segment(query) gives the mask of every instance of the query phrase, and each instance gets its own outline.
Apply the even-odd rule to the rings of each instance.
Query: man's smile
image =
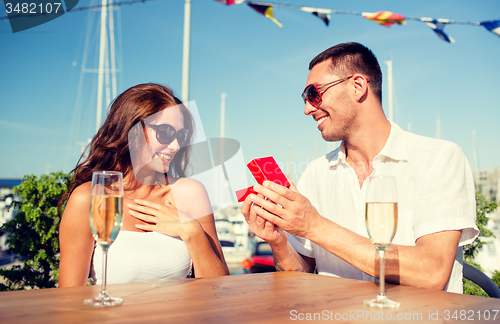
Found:
[[[317,120],[318,125],[318,129],[321,128],[322,125],[326,119],[327,119],[328,115],[322,115],[324,116],[315,117],[316,122]]]

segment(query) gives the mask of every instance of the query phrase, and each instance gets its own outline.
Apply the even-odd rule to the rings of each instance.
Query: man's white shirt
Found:
[[[385,146],[373,161],[374,170],[370,176],[381,175],[395,176],[398,194],[398,220],[397,231],[392,243],[400,245],[415,246],[417,238],[434,233],[449,230],[462,230],[459,246],[450,279],[445,291],[462,293],[462,246],[471,243],[479,233],[475,223],[476,213],[474,180],[470,166],[460,147],[452,142],[420,136],[404,131],[391,121],[391,131]],[[343,143],[338,149],[312,162],[304,172],[297,187],[300,193],[306,196],[322,216],[364,237],[368,237],[365,221],[365,195],[367,180],[360,189],[357,176],[354,170],[346,161],[345,148]],[[312,242],[304,238],[288,235],[290,243],[298,253],[315,259],[319,274],[371,281],[377,281],[377,279],[363,272]]]

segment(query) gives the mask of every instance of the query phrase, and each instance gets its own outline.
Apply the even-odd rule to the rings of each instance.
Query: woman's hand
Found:
[[[188,215],[177,209],[168,201],[163,205],[140,199],[134,199],[135,204],[127,204],[130,215],[149,224],[136,224],[135,226],[140,229],[147,231],[153,231],[174,237],[179,237],[184,240],[190,235],[202,230],[202,229],[199,223]]]
[[[230,274],[225,263],[217,237],[216,230],[212,214],[200,218],[200,221],[191,217],[186,213],[181,211],[176,208],[168,201],[164,204],[153,203],[146,200],[135,199],[133,204],[127,204],[130,215],[148,224],[136,224],[137,228],[148,231],[153,231],[174,237],[180,237],[185,243],[193,262],[193,266],[197,277],[204,277],[224,275]],[[208,234],[201,224],[207,227]]]

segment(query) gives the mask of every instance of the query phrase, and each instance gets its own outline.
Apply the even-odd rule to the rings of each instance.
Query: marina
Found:
[[[230,274],[240,274],[244,273],[242,262],[249,258],[257,242],[257,238],[250,232],[241,212],[241,203],[234,203],[214,213],[215,222],[218,235],[226,261],[230,270]],[[493,232],[494,237],[480,237],[486,244],[480,248],[474,262],[480,265],[484,273],[491,277],[495,271],[500,271],[500,210],[498,209],[488,215],[490,219],[485,227]],[[477,190],[488,200],[498,202],[500,198],[498,194],[500,179],[499,169],[475,172],[475,181]],[[11,219],[15,214],[15,210],[8,208],[14,199],[20,199],[15,197],[12,188],[21,183],[21,179],[0,179],[0,226]],[[6,233],[0,231],[0,266],[7,266],[19,260],[17,256],[9,253],[6,241],[7,237]]]
[[[216,227],[219,239],[221,244],[225,259],[231,274],[239,274],[243,273],[243,269],[242,262],[246,259],[250,257],[252,250],[256,243],[256,240],[253,235],[249,232],[248,225],[245,221],[244,217],[241,213],[241,203],[236,203],[214,213]]]

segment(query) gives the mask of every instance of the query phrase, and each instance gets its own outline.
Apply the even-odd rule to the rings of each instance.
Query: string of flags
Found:
[[[379,11],[374,13],[368,12],[361,12],[337,10],[321,8],[316,8],[304,6],[298,6],[286,4],[248,1],[244,0],[215,0],[226,5],[233,5],[240,4],[244,2],[251,8],[260,14],[266,17],[282,28],[282,24],[274,17],[273,11],[273,7],[285,7],[298,9],[312,14],[320,19],[328,26],[331,19],[331,14],[344,14],[361,16],[386,27],[390,27],[396,24],[400,25],[405,24],[407,20],[419,21],[424,23],[433,30],[440,39],[449,43],[456,43],[453,38],[443,31],[448,24],[460,24],[481,26],[500,37],[500,20],[485,21],[481,22],[458,21],[440,18],[416,17],[410,17],[388,11]]]
[[[391,27],[396,23],[400,25],[405,24],[407,20],[411,20],[423,22],[434,31],[439,38],[449,43],[453,43],[456,41],[444,32],[444,28],[449,24],[460,24],[481,26],[500,37],[500,20],[495,20],[479,22],[461,21],[423,17],[410,17],[387,11],[381,11],[373,13],[327,9],[276,3],[259,2],[243,0],[214,0],[227,5],[237,5],[245,2],[249,7],[272,21],[282,29],[282,25],[274,16],[273,11],[273,7],[286,7],[298,9],[312,14],[320,19],[328,26],[331,19],[331,14],[344,14],[361,16],[387,27]],[[122,0],[110,4],[104,5],[109,8],[117,6],[119,7],[126,4],[130,5],[138,3],[145,3],[151,1],[160,1],[158,0]],[[72,12],[101,9],[102,5],[94,5],[90,6],[85,6],[74,8],[68,12]],[[1,20],[7,21],[9,19],[22,18],[26,15],[15,14],[11,14],[0,18]],[[28,14],[32,18],[43,14]]]

